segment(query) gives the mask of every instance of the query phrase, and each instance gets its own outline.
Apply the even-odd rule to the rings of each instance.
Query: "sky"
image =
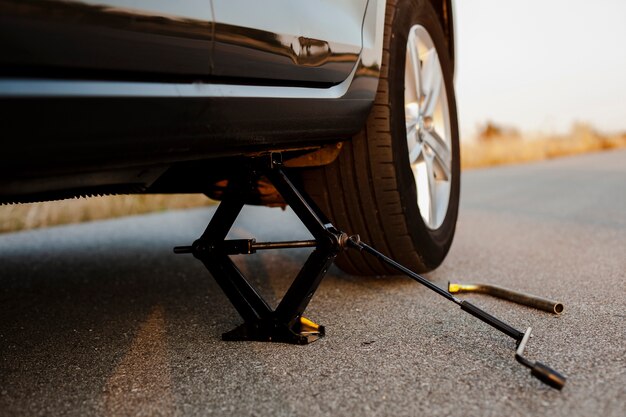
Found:
[[[575,121],[589,123],[599,130],[608,133],[626,131],[626,0],[527,0],[521,1],[475,0],[455,0],[457,54],[455,84],[461,132],[464,136],[473,135],[478,126],[489,120],[495,123],[516,128],[526,132],[565,133]]]

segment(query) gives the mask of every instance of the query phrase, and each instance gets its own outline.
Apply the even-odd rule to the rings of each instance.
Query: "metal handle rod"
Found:
[[[555,370],[539,362],[533,362],[524,357],[523,355],[526,344],[531,335],[532,329],[529,327],[526,331],[516,350],[515,357],[517,362],[530,369],[531,369],[531,375],[535,377],[544,383],[558,390],[562,389],[566,383],[567,377]]]
[[[512,338],[518,341],[522,339],[524,333],[514,328],[467,301],[460,300],[445,290],[427,280],[427,279],[405,267],[366,244],[362,242],[356,237],[349,238],[349,244],[353,247],[363,250],[389,265],[442,296],[460,306],[462,310],[467,312],[480,320]]]
[[[391,259],[366,244],[361,242],[357,234],[350,237],[347,242],[349,246],[360,250],[364,250],[378,259],[453,302],[460,306],[462,310],[472,315],[518,341],[518,347],[515,357],[518,362],[531,369],[531,374],[546,384],[558,390],[562,389],[566,381],[566,377],[554,370],[538,362],[533,362],[523,357],[523,351],[531,333],[531,327],[525,333],[518,330],[489,314],[478,307],[466,301],[458,299],[448,292],[427,280],[420,275],[412,271]]]
[[[271,242],[256,242],[251,244],[251,248],[255,250],[283,249],[290,248],[297,248],[316,247],[318,243],[316,240],[307,240],[305,241],[293,241]]]
[[[486,312],[478,307],[465,300],[461,304],[461,309],[493,327],[505,334],[518,341],[522,340],[524,333],[518,330],[504,322]]]
[[[244,253],[248,254],[253,253],[259,250],[282,249],[316,247],[319,243],[315,240],[293,241],[269,242],[257,242],[253,239],[241,239],[237,240],[226,240],[221,244],[236,251],[228,254],[239,254]],[[194,252],[194,246],[178,246],[174,248],[174,253],[179,254],[188,254]]]
[[[476,283],[478,284],[448,283],[448,291],[451,293],[467,293],[471,292],[490,295],[494,297],[499,298],[545,311],[556,314],[562,313],[564,309],[563,304],[560,302],[533,295],[520,292],[494,285]]]
[[[455,297],[450,293],[429,281],[425,278],[400,264],[366,244],[354,237],[350,237],[348,242],[351,246],[360,250],[364,250],[390,266],[408,276],[414,280],[425,286],[458,305],[461,305],[462,301]]]
[[[193,246],[175,246],[173,250],[175,254],[189,254],[193,253]]]

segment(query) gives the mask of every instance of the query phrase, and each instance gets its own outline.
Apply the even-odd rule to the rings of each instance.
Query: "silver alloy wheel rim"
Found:
[[[424,27],[420,25],[414,25],[409,32],[407,44],[405,70],[405,86],[404,93],[406,132],[408,148],[408,157],[415,180],[419,210],[426,225],[432,230],[438,229],[444,221],[449,204],[452,170],[452,151],[450,117],[446,90],[441,65],[432,39]]]

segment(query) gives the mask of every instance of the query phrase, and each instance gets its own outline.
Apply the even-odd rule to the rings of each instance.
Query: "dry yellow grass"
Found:
[[[166,210],[187,208],[215,204],[204,195],[122,195],[74,199],[40,203],[0,206],[0,232],[16,231],[62,224],[72,223]],[[576,125],[568,135],[528,139],[523,139],[520,134],[510,129],[504,129],[488,124],[478,139],[461,145],[461,157],[463,169],[527,162],[622,147],[626,147],[626,134],[607,136],[599,134],[586,125]]]
[[[599,134],[587,125],[575,125],[569,134],[557,136],[546,136],[530,138],[525,138],[513,131],[500,131],[489,126],[485,130],[489,133],[479,136],[476,140],[461,144],[461,161],[463,169],[529,162],[598,151],[626,147],[626,134],[608,135]]]
[[[197,194],[181,194],[177,195],[130,195],[108,196],[72,199],[39,203],[20,204],[0,206],[0,232],[4,232],[38,228],[47,226],[81,222],[158,211],[188,208],[214,204],[214,202],[203,195]]]

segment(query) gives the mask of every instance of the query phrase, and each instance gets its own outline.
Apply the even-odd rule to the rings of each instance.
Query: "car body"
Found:
[[[0,171],[0,200],[4,202],[32,201],[102,193],[206,191],[206,184],[198,184],[184,165],[220,170],[224,158],[270,150],[293,150],[311,148],[348,138],[362,127],[373,101],[380,67],[384,1],[252,1],[198,0],[185,2],[114,0],[90,1],[1,1],[0,35],[2,71],[0,75],[0,112],[2,120],[2,160]],[[447,3],[435,4],[443,11]],[[451,36],[451,22],[445,22]]]
[[[441,263],[453,239],[458,204],[459,184],[458,132],[452,79],[454,67],[454,36],[451,0],[237,0],[188,0],[182,3],[163,0],[0,0],[0,116],[2,123],[0,170],[0,203],[16,203],[105,194],[161,193],[202,193],[219,200],[230,179],[245,167],[251,156],[280,152],[286,168],[299,170],[303,189],[335,223],[389,247],[389,252],[419,271],[431,270]],[[272,186],[261,179],[250,189],[248,203],[284,206],[285,202]],[[387,274],[385,266],[351,260],[351,266],[339,259],[339,266],[352,273]],[[331,205],[338,195],[346,201]]]

